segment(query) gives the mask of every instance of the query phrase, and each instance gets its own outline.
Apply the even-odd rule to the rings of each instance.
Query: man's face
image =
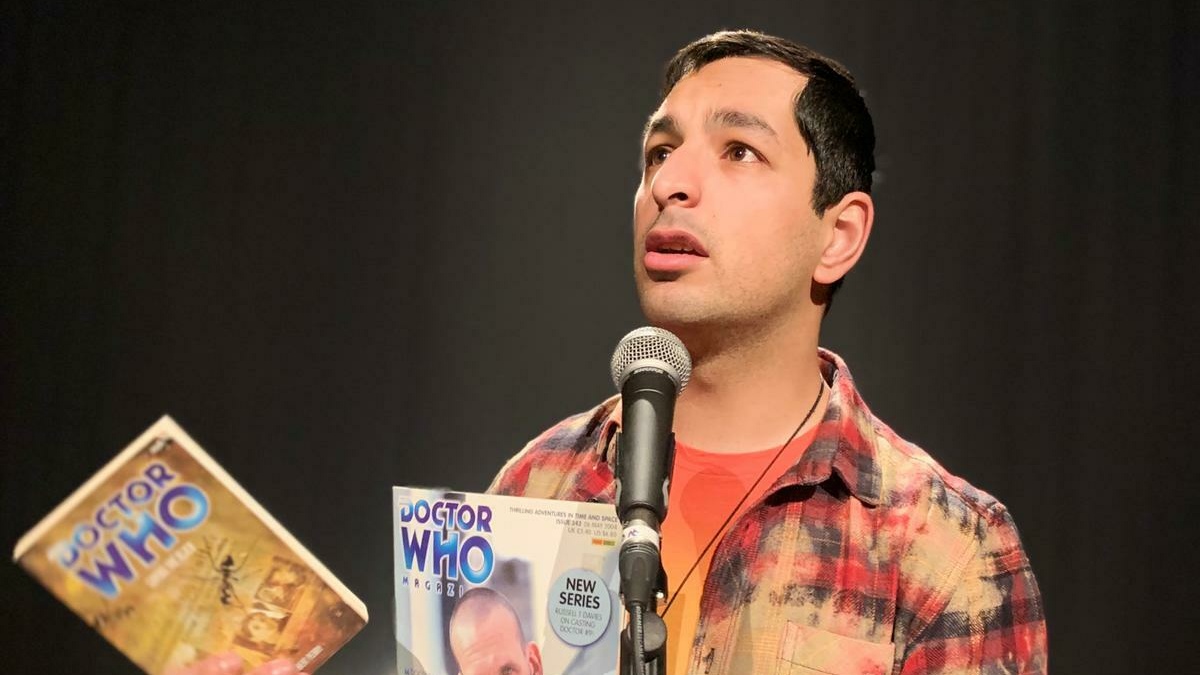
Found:
[[[458,663],[461,675],[540,675],[540,663],[529,654],[529,650],[537,648],[523,642],[519,625],[510,613],[499,607],[493,607],[467,617],[456,617],[451,627],[450,636],[451,649]]]
[[[635,279],[643,311],[650,323],[686,333],[698,327],[719,328],[763,327],[791,319],[810,301],[811,278],[823,247],[821,221],[810,206],[816,168],[794,118],[794,99],[807,80],[784,64],[757,58],[730,58],[716,61],[681,79],[651,118],[644,141],[645,169],[634,203],[634,257]]]

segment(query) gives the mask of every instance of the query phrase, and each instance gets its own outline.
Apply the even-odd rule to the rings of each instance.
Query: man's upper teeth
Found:
[[[669,244],[664,247],[666,251],[679,252],[692,252],[690,248],[680,244]]]

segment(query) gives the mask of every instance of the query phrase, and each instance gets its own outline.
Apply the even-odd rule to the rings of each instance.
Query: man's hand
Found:
[[[225,653],[210,657],[199,662],[183,668],[170,670],[166,675],[241,675],[243,671],[243,660],[235,653]],[[278,659],[265,664],[244,675],[299,675],[293,664],[285,659]]]

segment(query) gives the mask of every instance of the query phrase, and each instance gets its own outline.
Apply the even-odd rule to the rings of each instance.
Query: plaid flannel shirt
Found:
[[[944,470],[926,452],[899,437],[869,412],[840,357],[821,349],[822,371],[833,392],[811,447],[732,525],[717,546],[702,594],[700,618],[688,672],[707,675],[821,673],[836,675],[860,674],[1045,673],[1047,669],[1045,620],[1037,584],[1010,515],[997,500]],[[495,493],[580,501],[614,501],[613,458],[620,400],[615,397],[586,413],[571,417],[537,437],[507,463],[488,490]]]

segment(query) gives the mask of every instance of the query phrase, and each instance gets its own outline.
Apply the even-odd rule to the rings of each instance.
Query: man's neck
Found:
[[[686,445],[710,452],[733,453],[760,451],[782,445],[795,430],[824,389],[817,352],[817,333],[815,329],[804,336],[805,331],[781,332],[777,335],[737,341],[731,344],[709,345],[693,356],[695,361],[690,382],[677,403],[674,427],[678,440]],[[823,414],[826,397],[822,395],[819,403],[803,426],[802,433],[819,422]]]

